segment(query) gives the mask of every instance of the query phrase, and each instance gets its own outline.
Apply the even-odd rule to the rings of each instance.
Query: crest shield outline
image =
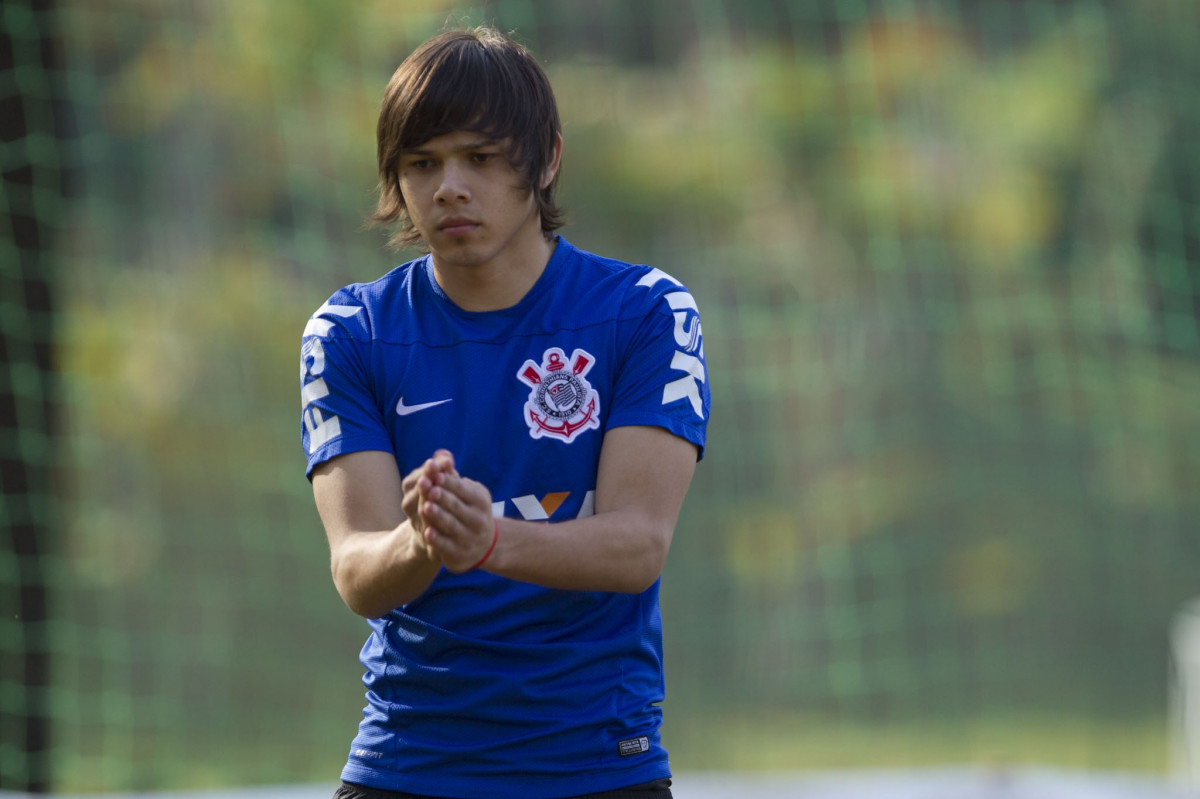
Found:
[[[574,349],[568,361],[562,348],[552,347],[545,350],[540,363],[532,359],[526,360],[517,373],[517,378],[532,389],[523,408],[523,417],[534,440],[545,437],[570,443],[586,430],[599,428],[600,403],[599,395],[585,377],[597,361],[594,355],[580,348]]]

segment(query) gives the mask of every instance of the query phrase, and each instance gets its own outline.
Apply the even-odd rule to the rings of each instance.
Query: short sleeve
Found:
[[[319,308],[308,321],[302,337],[301,352],[302,445],[307,459],[306,473],[309,477],[316,466],[339,455],[357,451],[372,450],[393,451],[378,403],[374,398],[368,366],[370,341],[366,310],[349,292],[344,289]]]
[[[699,457],[703,457],[711,400],[699,310],[690,292],[679,282],[660,270],[648,269],[632,288],[623,317],[622,358],[614,389],[608,421],[608,428],[630,425],[647,425],[660,427],[697,445]]]

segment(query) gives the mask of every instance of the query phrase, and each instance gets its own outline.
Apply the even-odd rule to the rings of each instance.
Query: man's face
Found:
[[[410,219],[429,247],[438,265],[448,267],[465,267],[501,265],[511,256],[518,256],[542,236],[540,219],[532,190],[521,186],[522,178],[509,163],[507,142],[493,140],[472,131],[457,131],[433,138],[407,151],[401,156],[399,182]]]

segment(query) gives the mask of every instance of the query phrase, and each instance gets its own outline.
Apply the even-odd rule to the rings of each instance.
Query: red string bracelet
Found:
[[[494,535],[493,540],[488,550],[482,558],[467,571],[471,571],[479,569],[490,557],[494,551],[498,541],[498,520],[494,520]]]

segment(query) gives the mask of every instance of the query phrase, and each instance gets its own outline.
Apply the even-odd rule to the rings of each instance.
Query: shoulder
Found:
[[[634,284],[634,293],[640,296],[642,301],[656,307],[664,306],[674,310],[686,307],[696,308],[690,292],[682,282],[666,272],[656,267],[642,266],[638,267],[637,278]]]
[[[398,303],[407,304],[411,295],[414,276],[420,273],[420,266],[425,259],[420,258],[398,266],[373,282],[350,284],[338,290],[313,312],[304,327],[303,338],[349,338],[361,341],[369,341],[379,335],[378,325],[380,318],[386,318],[383,310]]]
[[[604,257],[569,245],[571,249],[570,255],[573,261],[571,268],[575,276],[581,283],[607,294],[620,304],[623,317],[642,317],[657,312],[668,313],[686,308],[697,309],[688,288],[679,280],[664,270],[650,265],[633,263]]]

